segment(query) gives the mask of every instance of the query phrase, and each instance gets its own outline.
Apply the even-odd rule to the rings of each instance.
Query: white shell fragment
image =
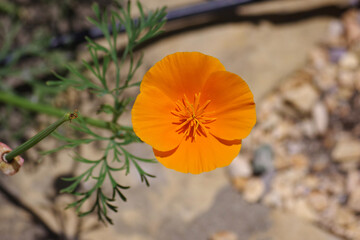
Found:
[[[5,160],[4,156],[8,153],[12,151],[12,149],[8,146],[5,144],[0,142],[0,170],[6,175],[13,175],[17,173],[24,162],[24,159],[19,156],[17,156],[9,163]]]

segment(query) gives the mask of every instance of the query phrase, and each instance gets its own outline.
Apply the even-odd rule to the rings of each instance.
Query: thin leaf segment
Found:
[[[140,162],[155,163],[154,159],[141,158],[130,153],[124,146],[140,141],[131,127],[120,126],[118,122],[122,115],[129,107],[133,97],[125,97],[124,92],[127,88],[140,86],[140,81],[133,82],[134,75],[141,65],[143,55],[136,57],[135,48],[140,44],[162,33],[161,28],[166,22],[166,12],[164,8],[144,13],[141,3],[137,1],[137,6],[140,13],[139,19],[133,20],[131,13],[131,1],[125,6],[119,5],[119,9],[109,12],[102,12],[96,3],[93,7],[96,18],[88,18],[89,21],[100,29],[104,36],[107,44],[103,45],[88,38],[88,48],[92,61],[83,61],[83,68],[90,72],[96,80],[89,78],[80,70],[72,65],[67,66],[70,73],[68,77],[56,76],[62,81],[48,82],[49,85],[61,86],[65,89],[69,86],[81,91],[90,91],[100,98],[106,95],[113,97],[113,105],[103,104],[98,108],[98,113],[102,112],[111,115],[111,121],[104,122],[83,117],[79,117],[76,121],[77,125],[71,127],[88,137],[80,139],[72,139],[57,133],[53,134],[59,139],[66,142],[66,144],[46,153],[54,152],[64,148],[75,147],[93,142],[102,143],[107,146],[103,152],[101,159],[93,160],[78,156],[75,160],[88,165],[87,170],[73,178],[63,179],[74,183],[61,191],[77,195],[77,200],[68,206],[75,208],[79,216],[84,216],[96,211],[99,219],[103,221],[112,222],[108,214],[110,210],[116,212],[116,206],[112,205],[118,196],[125,201],[125,197],[120,190],[129,188],[119,184],[114,173],[122,171],[127,175],[133,167],[139,174],[141,180],[149,187],[149,178],[156,177],[143,170]],[[125,28],[128,41],[119,58],[119,49],[117,37],[122,27]],[[112,132],[111,136],[105,137],[92,131],[89,125],[99,126],[108,129]],[[103,191],[106,178],[111,181],[112,191],[112,196],[106,196]],[[89,189],[83,189],[81,184],[89,180],[94,180],[93,188]],[[84,203],[90,201],[91,197],[95,197],[95,201],[91,208],[86,210]],[[112,85],[108,76],[113,73],[109,70],[112,65],[116,68]],[[110,30],[108,23],[109,19],[111,26]],[[129,66],[124,66],[128,60]]]

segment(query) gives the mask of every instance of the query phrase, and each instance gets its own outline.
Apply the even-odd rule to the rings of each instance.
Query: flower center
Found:
[[[194,99],[193,104],[191,104],[185,94],[181,100],[177,100],[175,110],[170,112],[175,116],[178,117],[178,121],[172,123],[178,125],[178,129],[176,130],[179,134],[183,133],[186,140],[191,139],[192,143],[194,141],[197,135],[207,137],[209,126],[206,125],[213,122],[217,119],[208,116],[214,112],[207,112],[205,111],[211,101],[207,100],[201,107],[200,105],[200,93],[194,95]]]

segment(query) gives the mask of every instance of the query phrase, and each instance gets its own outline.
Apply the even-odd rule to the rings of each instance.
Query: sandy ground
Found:
[[[53,186],[57,177],[70,171],[72,164],[67,152],[63,152],[61,161],[45,162],[35,171],[25,167],[18,175],[12,178],[0,177],[5,186],[2,192],[8,192],[8,197],[0,195],[0,240],[29,239],[53,239],[52,233],[58,236],[65,234],[58,239],[100,239],[153,240],[208,239],[211,235],[220,231],[227,231],[235,233],[239,239],[264,240],[295,240],[299,239],[318,240],[332,240],[337,238],[310,224],[289,214],[273,211],[261,205],[245,203],[240,194],[230,186],[226,168],[199,175],[186,175],[169,170],[158,164],[145,167],[158,177],[151,181],[152,186],[148,188],[141,184],[135,174],[123,179],[133,186],[127,193],[128,203],[118,202],[119,213],[110,215],[114,218],[114,226],[105,227],[97,224],[95,216],[79,220],[71,210],[63,210],[64,205],[73,199],[68,196],[55,197]],[[309,51],[324,38],[329,24],[334,18],[324,13],[317,16],[307,16],[293,20],[291,13],[280,16],[281,21],[262,19],[260,12],[255,21],[243,20],[239,17],[220,24],[206,24],[176,32],[176,24],[167,27],[172,33],[145,47],[144,65],[137,75],[142,76],[150,66],[170,53],[181,51],[198,51],[217,57],[225,66],[227,70],[240,75],[248,82],[257,102],[291,73],[299,68],[306,62]],[[189,0],[169,1],[169,9],[196,2]],[[152,156],[151,149],[143,146],[133,146],[136,152],[141,150],[143,155]],[[148,9],[160,5],[163,1],[152,0],[146,3]],[[128,124],[130,116],[126,115],[122,121]],[[92,154],[95,149],[82,149]],[[283,3],[278,2],[278,8]]]

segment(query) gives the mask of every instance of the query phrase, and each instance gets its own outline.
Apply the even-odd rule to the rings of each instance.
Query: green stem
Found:
[[[7,162],[11,162],[16,156],[20,155],[35,145],[53,132],[58,127],[65,122],[75,118],[78,117],[73,113],[67,113],[60,119],[55,122],[45,129],[41,131],[37,134],[21,145],[5,155],[5,159]]]
[[[62,117],[67,111],[43,104],[30,102],[28,99],[12,94],[5,92],[0,90],[0,102],[2,102],[15,106],[31,111],[42,113],[52,116],[58,117]],[[130,127],[115,125],[111,123],[104,121],[87,117],[83,117],[84,121],[90,125],[100,128],[111,130],[115,128],[121,130],[128,131],[132,131],[132,128]]]

